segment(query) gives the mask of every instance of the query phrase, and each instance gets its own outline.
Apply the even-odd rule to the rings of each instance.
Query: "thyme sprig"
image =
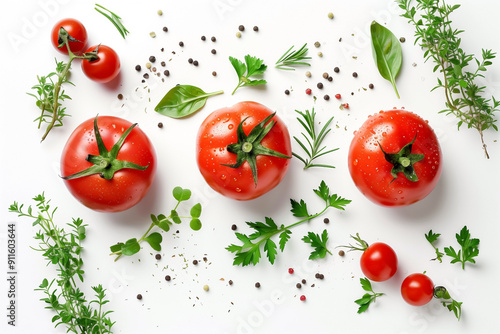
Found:
[[[46,303],[46,308],[52,310],[57,314],[51,319],[55,326],[66,325],[67,332],[78,333],[111,333],[113,323],[108,315],[113,311],[104,311],[102,307],[109,302],[106,298],[105,289],[100,285],[91,287],[95,294],[95,298],[88,302],[84,294],[80,289],[78,281],[83,283],[84,279],[83,261],[82,256],[83,247],[80,242],[86,238],[86,226],[82,219],[78,218],[67,224],[72,230],[67,232],[55,224],[54,217],[57,207],[52,208],[49,200],[45,199],[44,192],[32,199],[36,202],[36,212],[30,205],[25,212],[23,204],[15,202],[9,207],[9,211],[17,213],[19,217],[26,217],[34,220],[33,225],[40,228],[33,239],[38,240],[38,247],[33,249],[42,253],[48,263],[57,266],[57,278],[50,280],[44,278],[39,286],[35,291],[42,291],[46,297],[40,300]]]
[[[496,55],[492,50],[483,49],[480,60],[472,54],[466,53],[461,45],[460,34],[464,31],[452,28],[451,14],[461,6],[459,4],[451,6],[440,0],[416,0],[416,6],[411,6],[411,0],[398,0],[399,7],[405,11],[401,16],[407,18],[409,22],[415,26],[415,42],[425,49],[424,56],[426,61],[430,59],[435,63],[434,72],[438,71],[442,74],[442,78],[438,80],[438,85],[433,89],[444,88],[446,100],[446,108],[439,112],[448,115],[453,115],[458,118],[458,130],[464,124],[469,128],[476,129],[479,133],[483,149],[487,158],[489,158],[486,144],[484,140],[484,131],[490,128],[498,131],[494,112],[499,112],[500,102],[493,97],[489,100],[483,97],[486,87],[477,84],[477,80],[484,77],[484,73],[491,64]],[[476,69],[471,69],[474,64]]]
[[[121,21],[121,17],[116,14],[108,9],[99,4],[95,4],[95,10],[100,13],[104,16],[116,27],[120,34],[124,39],[129,32],[125,27]]]
[[[305,66],[310,66],[309,60],[313,58],[306,56],[308,51],[307,44],[306,42],[299,50],[291,50],[295,47],[293,45],[279,58],[275,64],[277,69],[290,70],[295,70],[294,66],[304,65]]]

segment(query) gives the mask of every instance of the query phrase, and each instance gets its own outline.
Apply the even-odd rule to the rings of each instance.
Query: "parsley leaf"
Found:
[[[238,76],[239,81],[238,84],[232,93],[233,96],[237,89],[244,86],[254,86],[267,83],[267,81],[263,79],[250,79],[250,77],[263,74],[267,68],[267,65],[264,64],[262,59],[248,55],[246,55],[244,59],[245,59],[245,63],[235,58],[230,56],[229,59],[235,70]]]
[[[309,216],[309,214],[307,210],[307,206],[305,202],[302,200],[301,199],[300,202],[298,202],[292,199],[290,200],[292,208],[291,211],[293,214],[293,216],[300,218]]]
[[[478,256],[479,252],[479,247],[480,240],[475,238],[471,238],[470,233],[467,227],[468,226],[464,226],[460,232],[456,234],[457,243],[462,247],[458,252],[452,247],[445,247],[444,251],[448,256],[452,257],[451,263],[462,263],[462,269],[465,269],[465,263],[468,262],[472,263],[476,263],[474,257]]]
[[[328,241],[328,233],[325,228],[321,236],[312,232],[308,232],[307,236],[305,236],[301,239],[306,243],[308,243],[315,249],[311,253],[309,257],[310,260],[321,258],[325,257],[328,252],[331,256],[333,254],[327,249],[326,245]]]
[[[357,313],[362,313],[366,311],[371,303],[375,302],[376,298],[381,296],[384,294],[382,293],[378,293],[374,292],[372,288],[371,283],[367,278],[361,278],[360,281],[363,290],[368,291],[362,297],[362,298],[355,300],[355,303],[359,305],[359,307]]]
[[[441,234],[437,233],[433,233],[433,231],[431,230],[427,233],[429,234],[425,234],[425,237],[434,249],[436,253],[436,258],[432,259],[433,260],[438,260],[441,264],[442,260],[442,256],[445,254],[441,252],[440,252],[438,248],[434,246],[434,241],[435,243]]]
[[[464,302],[459,302],[453,299],[450,295],[446,288],[442,286],[436,286],[434,289],[434,297],[440,300],[441,304],[449,310],[449,311],[454,313],[457,318],[458,322],[460,320],[461,316],[461,307],[463,303]]]

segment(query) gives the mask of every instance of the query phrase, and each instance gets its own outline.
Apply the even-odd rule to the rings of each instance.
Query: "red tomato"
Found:
[[[86,29],[83,24],[79,21],[71,18],[67,18],[60,21],[55,24],[53,28],[51,33],[51,37],[52,43],[56,49],[60,52],[64,54],[68,54],[68,51],[66,45],[61,46],[63,47],[58,47],[63,41],[59,39],[59,31],[62,26],[75,41],[69,41],[69,45],[70,49],[74,54],[78,55],[82,53],[85,49],[87,45],[87,33]]]
[[[395,110],[383,111],[370,117],[355,134],[350,146],[348,158],[349,171],[356,186],[370,200],[378,204],[388,206],[400,206],[412,204],[426,197],[434,188],[438,181],[442,170],[441,157],[441,150],[436,135],[427,122],[417,115],[409,111],[394,109]]]
[[[289,133],[285,124],[270,109],[256,102],[240,102],[231,107],[223,108],[215,111],[208,116],[201,125],[198,133],[196,153],[199,170],[209,185],[215,190],[225,196],[239,200],[249,200],[259,197],[277,186],[286,174],[292,153]],[[247,138],[243,141],[250,141],[252,129],[258,129],[259,125],[264,120],[266,124],[275,123],[269,131],[260,141],[260,146],[257,139],[251,146],[241,142],[240,154],[232,153],[231,144],[237,145],[239,136],[237,131],[241,122],[243,132],[242,136]],[[237,167],[237,155],[245,155],[244,150],[249,150],[249,155],[258,154],[253,157],[256,171],[252,172],[251,163],[252,158],[243,162]],[[256,151],[261,146],[276,153],[281,157],[260,154]],[[264,119],[272,117],[270,121]]]
[[[137,204],[147,193],[153,181],[156,169],[156,154],[151,142],[143,131],[139,127],[134,127],[125,139],[122,145],[117,152],[116,158],[111,165],[124,161],[148,167],[142,170],[127,168],[121,169],[108,176],[111,167],[106,167],[105,172],[86,176],[65,180],[65,184],[75,198],[88,207],[96,211],[111,212],[123,211]],[[94,127],[94,119],[89,119],[77,127],[68,139],[63,151],[61,161],[61,173],[64,179],[95,165],[89,161],[90,155],[95,156],[104,155],[98,148],[98,139],[95,134]],[[110,116],[99,116],[97,120],[99,132],[106,150],[113,152],[112,148],[124,133],[133,124],[121,118]]]
[[[112,80],[119,74],[120,70],[120,60],[118,54],[111,48],[105,45],[97,45],[89,48],[85,53],[89,53],[97,51],[97,59],[93,60],[83,59],[81,64],[83,72],[85,73],[87,77],[94,81],[102,83],[108,82]]]
[[[361,269],[364,275],[371,280],[379,282],[388,280],[396,274],[398,261],[395,251],[388,245],[384,243],[378,242],[369,246],[363,253],[360,260]]]
[[[426,304],[432,299],[434,292],[434,285],[431,279],[427,275],[419,273],[415,273],[410,275],[406,277],[401,286],[401,293],[404,300],[408,303],[415,306],[421,306]]]

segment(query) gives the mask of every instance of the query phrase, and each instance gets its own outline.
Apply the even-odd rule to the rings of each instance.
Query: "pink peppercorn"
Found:
[[[343,106],[344,109],[349,109],[349,104],[348,103],[344,103]]]
[[[309,88],[307,88],[305,92],[306,92],[307,95],[310,95],[312,92],[313,91]]]
[[[301,301],[305,301],[306,300],[306,296],[305,295],[301,295],[300,298]]]
[[[335,97],[337,99],[341,99],[341,94],[336,94]]]
[[[293,268],[289,268],[288,271],[289,274],[293,274],[294,273],[294,269]]]

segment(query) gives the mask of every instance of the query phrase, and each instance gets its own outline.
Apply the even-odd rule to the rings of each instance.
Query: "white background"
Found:
[[[39,1],[8,1],[0,14],[2,46],[1,61],[2,126],[0,259],[1,333],[65,333],[65,328],[54,329],[50,321],[53,312],[43,309],[42,294],[34,291],[44,277],[53,278],[56,272],[29,246],[35,246],[33,223],[8,212],[7,207],[15,201],[33,205],[31,198],[43,191],[59,209],[55,218],[60,225],[80,216],[89,226],[84,246],[85,278],[84,290],[90,299],[89,286],[102,283],[107,290],[116,333],[443,333],[498,333],[500,326],[496,302],[500,297],[497,285],[500,269],[497,254],[499,238],[499,134],[488,130],[485,135],[491,159],[485,159],[477,132],[463,128],[457,132],[455,119],[438,113],[444,106],[444,92],[439,89],[431,93],[438,75],[432,72],[433,64],[423,62],[423,51],[413,44],[413,30],[393,1],[254,1],[232,0],[139,2],[135,1],[100,1],[121,16],[130,33],[124,41],[110,22],[95,11],[90,1],[43,0]],[[195,136],[199,125],[211,111],[245,100],[255,100],[277,111],[295,137],[301,134],[294,110],[315,109],[321,122],[334,115],[333,130],[324,143],[341,149],[322,159],[336,166],[335,170],[317,169],[303,171],[301,163],[294,158],[283,182],[271,192],[251,202],[236,202],[211,191],[199,173],[194,156]],[[85,208],[69,194],[58,174],[60,153],[73,128],[97,114],[119,116],[139,124],[153,142],[159,159],[155,184],[140,204],[124,213],[104,214]],[[402,106],[426,118],[438,134],[443,153],[443,174],[435,190],[421,202],[405,208],[382,208],[364,198],[354,185],[347,170],[348,147],[353,133],[371,113]],[[86,25],[91,44],[104,43],[116,49],[122,59],[121,77],[107,86],[88,81],[76,60],[70,77],[76,87],[65,87],[72,100],[65,104],[70,115],[62,128],[55,128],[44,142],[40,143],[41,132],[32,121],[38,115],[33,99],[26,94],[39,76],[54,70],[54,58],[65,59],[51,46],[49,36],[53,23],[64,17],[76,17]],[[344,212],[332,209],[324,216],[294,230],[286,249],[272,266],[264,258],[257,267],[234,267],[226,246],[236,241],[230,225],[237,224],[240,232],[246,232],[244,222],[271,217],[278,223],[293,223],[288,199],[304,199],[312,212],[323,207],[312,191],[323,179],[334,192],[353,201]],[[199,201],[203,207],[203,229],[193,233],[185,223],[178,226],[179,234],[163,233],[162,260],[158,261],[147,244],[138,255],[115,262],[109,255],[109,245],[142,235],[149,225],[149,214],[167,213],[172,207],[171,189],[177,185],[193,190],[193,198],[184,208]],[[385,241],[398,253],[399,269],[394,279],[372,285],[376,291],[386,293],[361,316],[353,300],[361,297],[359,253],[352,252],[341,258],[334,247],[351,242],[349,236],[358,232],[367,242]],[[462,47],[478,56],[482,47],[500,51],[500,43],[494,32],[498,31],[498,1],[466,1],[453,18],[456,29],[464,29]],[[403,66],[397,82],[401,97],[398,101],[389,83],[380,77],[372,59],[368,29],[372,19],[388,26],[397,36],[405,36]],[[455,299],[463,302],[463,316],[460,322],[435,300],[423,307],[408,306],[399,294],[400,283],[409,273],[426,271],[436,284],[447,286]],[[210,98],[204,109],[187,119],[173,120],[153,112],[155,104],[177,83],[197,85],[206,91],[225,90],[225,94]],[[477,265],[461,266],[430,261],[435,253],[423,236],[430,229],[442,234],[438,247],[457,245],[454,236],[465,224],[481,242]],[[17,287],[17,327],[7,326],[6,241],[7,223],[17,223],[18,278]],[[230,95],[237,82],[228,55],[241,59],[248,53],[262,58],[269,67],[264,77],[269,81],[265,88],[242,88]],[[300,46],[307,41],[313,65],[293,72],[276,70],[272,65],[291,45]],[[308,261],[309,248],[299,239],[309,231],[320,232],[327,227],[334,255],[318,261]],[[151,54],[166,62],[171,75],[165,82],[153,77],[143,85],[134,65],[146,63]],[[487,96],[499,95],[500,66],[496,61],[485,78]],[[350,105],[350,110],[340,110],[336,92]],[[247,27],[241,39],[234,37],[240,23]],[[331,84],[320,77],[326,71],[335,78]],[[209,261],[193,266],[192,261],[206,256]],[[306,285],[299,291],[294,284],[306,278]],[[197,68],[187,63],[190,57],[201,62]],[[303,92],[310,86],[318,100]],[[321,282],[313,277],[318,271],[326,276]],[[326,84],[321,92],[316,87],[318,81]],[[296,270],[294,276],[286,273],[290,266]],[[169,283],[163,279],[168,273],[174,279]],[[331,218],[328,226],[323,224],[322,217]],[[332,72],[336,65],[342,69],[338,75]],[[202,290],[205,283],[211,287],[209,293]],[[328,11],[335,14],[333,21],[327,18]],[[304,74],[307,69],[313,74],[309,80]],[[323,100],[323,94],[330,94],[330,101]],[[257,34],[251,29],[256,24],[260,29]],[[153,30],[158,35],[154,40],[149,35]],[[365,90],[371,82],[376,89]],[[298,300],[303,293],[308,301]],[[120,92],[125,100],[116,99]]]

